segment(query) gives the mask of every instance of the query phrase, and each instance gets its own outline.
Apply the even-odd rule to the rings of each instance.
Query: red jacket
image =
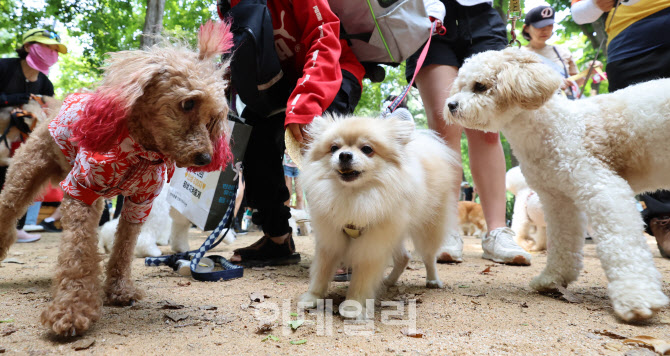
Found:
[[[322,115],[332,102],[341,86],[342,77],[341,68],[355,75],[361,85],[365,71],[345,41],[340,39],[340,21],[330,9],[327,0],[266,0],[273,22],[275,45],[283,70],[298,73],[298,82],[287,102],[285,125],[292,123],[309,124],[315,116]],[[230,5],[234,6],[242,0],[232,0]]]

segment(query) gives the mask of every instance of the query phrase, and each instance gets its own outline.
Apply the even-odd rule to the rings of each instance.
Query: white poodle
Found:
[[[538,196],[528,185],[519,166],[510,169],[506,175],[506,189],[515,195],[515,199],[514,208],[511,225],[511,229],[516,233],[515,242],[528,251],[541,251],[547,249],[546,227],[547,225],[545,221],[541,203]]]
[[[134,252],[136,257],[156,257],[162,255],[161,251],[157,245],[166,245],[170,242],[173,252],[185,252],[189,250],[188,237],[188,231],[191,225],[190,221],[175,209],[171,207],[167,201],[169,185],[165,184],[160,194],[154,201],[152,209],[148,218],[141,229]],[[108,252],[112,250],[115,234],[119,221],[118,219],[114,219],[104,224],[100,229],[99,238],[99,247]]]
[[[654,266],[652,255],[643,235],[643,221],[636,207],[635,194],[670,187],[670,79],[653,81],[629,87],[611,94],[601,95],[584,100],[571,101],[556,94],[562,80],[533,54],[515,49],[501,51],[488,51],[472,57],[464,64],[445,104],[445,121],[469,128],[495,132],[502,130],[520,162],[523,174],[542,202],[546,219],[549,248],[546,269],[530,283],[535,290],[549,290],[561,285],[565,286],[576,280],[582,267],[585,221],[583,211],[590,221],[602,266],[609,281],[608,290],[616,314],[626,321],[650,318],[658,310],[668,304],[669,298],[663,293],[661,275]]]

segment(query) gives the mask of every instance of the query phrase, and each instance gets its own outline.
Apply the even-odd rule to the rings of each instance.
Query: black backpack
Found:
[[[220,18],[228,18],[232,20],[231,30],[234,37],[234,44],[233,51],[228,56],[232,55],[231,69],[231,84],[246,106],[245,110],[250,110],[264,118],[286,108],[287,101],[297,81],[296,75],[290,75],[282,70],[279,59],[275,49],[271,15],[268,10],[266,0],[243,0],[237,5],[231,8],[228,0],[219,0],[216,5]]]

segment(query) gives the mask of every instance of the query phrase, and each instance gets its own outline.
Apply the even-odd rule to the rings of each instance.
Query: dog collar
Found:
[[[365,228],[361,228],[356,226],[352,224],[348,224],[343,227],[343,232],[347,235],[353,239],[355,239],[361,236]]]

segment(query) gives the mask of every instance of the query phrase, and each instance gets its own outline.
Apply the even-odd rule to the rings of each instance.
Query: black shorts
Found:
[[[427,55],[422,66],[433,64],[449,65],[460,68],[465,59],[475,54],[489,50],[502,50],[508,45],[506,26],[504,22],[497,11],[487,3],[470,6],[462,6],[455,0],[440,0],[444,3],[446,10],[446,15],[443,23],[447,30],[446,34],[442,36],[438,35],[433,36]],[[409,82],[413,76],[417,60],[423,49],[423,45],[417,52],[407,59],[405,76]]]

